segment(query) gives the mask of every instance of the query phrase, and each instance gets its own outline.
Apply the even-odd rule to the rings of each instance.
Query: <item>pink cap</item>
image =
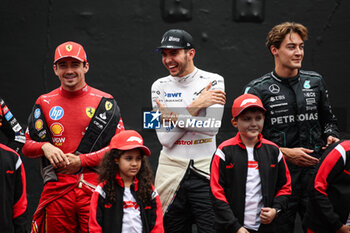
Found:
[[[261,100],[257,96],[250,94],[243,94],[235,99],[233,103],[232,110],[232,114],[233,118],[237,117],[240,114],[246,109],[250,107],[256,107],[261,109],[265,112],[266,110],[263,105]]]
[[[145,155],[150,156],[151,152],[150,152],[149,148],[143,145],[143,139],[141,135],[137,132],[133,130],[125,130],[112,137],[109,147],[111,148],[109,149],[129,150],[133,149],[138,148],[142,149]]]
[[[69,41],[60,45],[56,48],[55,53],[54,63],[63,58],[70,57],[74,58],[82,62],[87,62],[87,57],[84,49],[83,46],[77,43],[70,41]]]

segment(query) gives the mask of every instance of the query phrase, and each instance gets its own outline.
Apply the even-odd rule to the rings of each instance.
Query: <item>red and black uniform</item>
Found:
[[[0,128],[1,132],[5,135],[8,141],[9,142],[3,143],[5,144],[16,151],[17,152],[19,152],[23,146],[25,142],[25,139],[24,132],[21,126],[7,106],[3,99],[0,98]]]
[[[211,179],[210,183],[214,210],[215,214],[215,223],[217,232],[230,232],[235,233],[239,228],[243,226],[244,220],[245,204],[246,186],[248,166],[248,157],[246,148],[242,141],[238,132],[236,136],[220,144],[211,162]],[[260,133],[259,141],[254,148],[254,158],[257,162],[261,181],[262,197],[262,201],[264,206],[278,209],[284,211],[287,207],[288,196],[291,194],[291,178],[285,160],[278,147],[273,143],[263,138]],[[267,225],[261,224],[258,231],[273,231],[273,223]]]
[[[337,145],[327,154],[323,155],[322,159],[319,165],[317,172],[314,177],[310,192],[310,199],[304,219],[304,225],[310,229],[317,233],[330,233],[335,232],[343,225],[350,225],[350,141],[346,140],[341,142]]]
[[[124,209],[123,197],[124,191],[124,184],[119,174],[117,174],[115,183],[116,193],[116,202],[113,204],[108,203],[106,200],[105,186],[101,182],[98,186],[92,196],[89,223],[89,233],[121,233],[122,229]],[[131,192],[137,203],[134,205],[139,207],[142,224],[142,233],[164,233],[163,222],[163,216],[162,209],[158,193],[153,189],[152,200],[146,205],[138,199],[137,195],[138,189],[138,181],[135,176],[134,182],[130,187]]]
[[[49,228],[55,225],[62,228],[55,228],[54,232],[75,232],[80,224],[80,230],[85,232],[87,227],[89,203],[90,197],[95,187],[98,183],[98,175],[93,170],[88,168],[98,166],[104,154],[108,150],[108,146],[99,150],[84,154],[79,154],[83,169],[77,174],[69,175],[57,173],[57,181],[53,181],[45,183],[38,208],[33,217],[33,223],[32,228],[33,232],[39,231],[43,232],[45,228]],[[95,111],[103,97],[110,98],[114,98],[110,95],[87,85],[80,90],[73,92],[66,91],[60,87],[47,94],[41,96],[36,100],[36,105],[39,105],[41,110],[36,110],[33,115],[36,120],[34,130],[40,131],[45,123],[39,118],[43,114],[53,145],[59,148],[65,153],[75,153],[94,115]],[[23,148],[23,153],[27,156],[33,158],[38,158],[43,156],[42,145],[47,142],[39,142],[31,139],[30,134],[27,129],[26,136],[26,142]],[[115,134],[124,129],[121,119],[115,130]],[[98,119],[93,124],[100,125],[99,121],[103,121],[105,115],[99,114]],[[74,196],[81,196],[80,200],[74,200]],[[106,112],[111,107],[106,105]],[[75,207],[80,210],[69,210]],[[58,215],[63,215],[63,221]],[[80,216],[77,221],[75,216]]]
[[[28,225],[27,205],[26,186],[26,182],[25,171],[21,160],[19,155],[15,151],[4,145],[0,143],[0,217],[0,232],[12,233],[16,232],[17,233],[28,232]]]

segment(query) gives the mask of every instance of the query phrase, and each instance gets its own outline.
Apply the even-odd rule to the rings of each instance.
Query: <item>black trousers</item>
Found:
[[[173,202],[168,209],[168,211],[164,217],[164,227],[166,233],[192,233],[192,223],[196,223],[197,227],[198,233],[210,233],[214,232],[214,214],[210,197],[210,185],[209,180],[189,168],[181,183],[178,191]]]
[[[311,184],[313,175],[315,171],[315,167],[299,167],[293,164],[288,163],[288,167],[290,171],[292,182],[292,194],[288,202],[288,206],[287,210],[282,213],[277,219],[277,232],[289,233],[293,233],[295,224],[296,214],[298,213],[302,220],[305,213],[308,200],[308,193],[309,185]],[[304,233],[307,230],[304,228]]]

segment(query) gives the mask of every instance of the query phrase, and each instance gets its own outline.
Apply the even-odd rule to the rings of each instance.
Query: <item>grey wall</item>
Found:
[[[162,1],[128,0],[113,1],[109,0],[101,1],[34,0],[30,1],[20,0],[14,1],[2,0],[0,11],[0,96],[4,98],[20,122],[25,126],[27,117],[37,97],[59,86],[59,83],[52,70],[52,65],[54,50],[57,45],[68,40],[72,40],[83,44],[87,52],[90,65],[87,81],[90,85],[110,93],[118,100],[126,128],[131,129],[142,130],[142,109],[150,106],[150,89],[153,82],[158,78],[167,74],[161,63],[160,55],[152,51],[159,44],[162,34],[170,28],[181,28],[190,32],[196,40],[197,54],[194,62],[200,68],[221,74],[225,79],[227,102],[223,126],[218,136],[218,143],[234,134],[230,125],[230,109],[233,99],[241,93],[243,87],[248,81],[272,70],[273,64],[272,57],[264,46],[266,34],[273,25],[286,21],[294,21],[302,23],[307,26],[310,32],[310,37],[307,41],[303,69],[316,71],[322,74],[328,86],[331,102],[339,119],[339,125],[345,138],[350,132],[349,118],[350,80],[348,76],[350,72],[349,58],[350,46],[349,35],[350,16],[350,1],[340,0],[267,0],[264,9],[264,21],[260,23],[244,23],[233,21],[233,0],[223,0],[207,1],[193,0],[192,20],[184,22],[170,23],[162,19],[160,6]],[[41,190],[38,161],[24,158],[28,182],[28,192],[31,212],[36,206]],[[151,164],[156,167],[160,146],[154,132],[142,131],[146,144],[152,148]],[[171,0],[164,3],[170,4],[175,1]],[[181,2],[189,4],[189,0]]]

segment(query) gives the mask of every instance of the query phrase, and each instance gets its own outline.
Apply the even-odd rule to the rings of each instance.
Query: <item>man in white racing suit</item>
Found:
[[[160,196],[164,214],[164,226],[166,232],[191,232],[191,226],[193,222],[197,225],[198,232],[214,232],[214,215],[210,199],[209,170],[211,158],[216,149],[216,135],[220,127],[225,103],[224,80],[222,76],[195,68],[193,60],[195,53],[192,36],[184,30],[172,29],[164,33],[159,50],[161,52],[163,64],[170,74],[155,81],[152,86],[152,106],[161,116],[161,128],[157,130],[157,136],[163,147],[159,159],[159,163],[156,175],[155,185]]]

